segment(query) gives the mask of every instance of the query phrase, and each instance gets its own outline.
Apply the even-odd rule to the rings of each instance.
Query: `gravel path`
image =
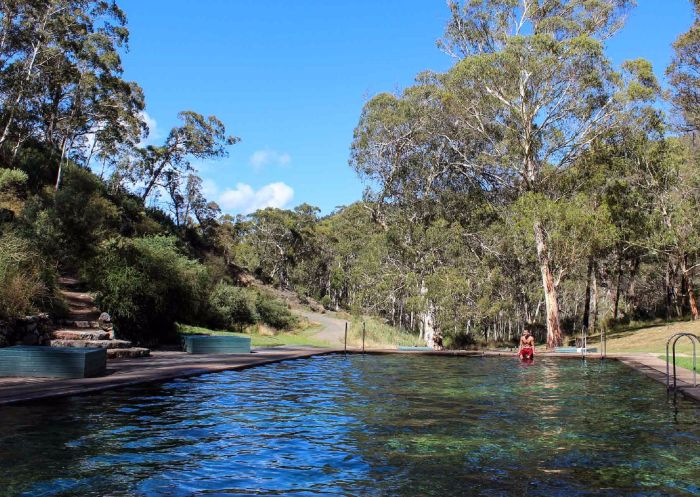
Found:
[[[335,318],[327,314],[321,314],[308,311],[300,311],[300,314],[307,318],[312,322],[317,323],[321,325],[321,329],[314,337],[326,341],[332,346],[344,345],[345,322],[347,321]]]

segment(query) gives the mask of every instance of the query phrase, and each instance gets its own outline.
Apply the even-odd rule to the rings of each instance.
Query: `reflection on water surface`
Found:
[[[510,359],[489,358],[370,356],[330,356],[286,362],[242,371],[209,375],[152,387],[120,390],[99,395],[0,409],[0,495],[75,496],[169,496],[258,495],[457,496],[700,495],[700,409],[692,403],[668,401],[663,387],[615,362],[564,360],[539,360],[530,367]]]

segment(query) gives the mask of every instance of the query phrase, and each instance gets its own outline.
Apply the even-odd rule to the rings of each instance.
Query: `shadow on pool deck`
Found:
[[[336,353],[343,353],[343,349],[306,347],[255,348],[251,354],[239,354],[195,355],[172,351],[155,351],[148,358],[113,360],[108,362],[107,376],[97,378],[65,379],[47,378],[0,378],[0,406],[37,400],[93,393],[116,388],[165,381],[204,374],[243,369],[282,361]],[[652,354],[630,354],[626,355],[609,355],[607,359],[618,360],[651,378],[665,384],[665,363]],[[463,357],[509,357],[516,360],[514,352],[440,351],[409,351],[390,349],[380,350],[374,349],[365,351],[370,354],[400,354]],[[678,390],[689,398],[700,402],[700,388],[692,388],[692,372],[678,367]],[[554,357],[580,360],[582,356],[575,354],[541,354],[537,357]],[[599,355],[589,355],[588,360],[600,360]],[[349,349],[348,353],[362,353],[356,349]]]

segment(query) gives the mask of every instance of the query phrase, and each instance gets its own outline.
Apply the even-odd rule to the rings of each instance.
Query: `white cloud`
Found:
[[[217,183],[211,179],[203,179],[202,184],[202,192],[204,196],[208,199],[212,199],[218,196],[219,190]]]
[[[256,169],[260,169],[268,165],[272,165],[287,166],[291,161],[291,156],[287,153],[282,153],[269,149],[259,150],[252,154],[249,160],[251,165]]]
[[[148,137],[142,141],[141,145],[151,144],[157,141],[161,138],[161,133],[158,126],[156,119],[149,115],[146,111],[142,111],[140,116],[145,122],[148,128],[149,132]]]
[[[227,189],[219,196],[219,204],[224,210],[238,213],[249,214],[257,210],[268,207],[283,208],[293,199],[294,191],[291,187],[281,182],[276,182],[264,186],[258,190],[254,190],[250,185],[243,183],[238,183],[235,189]]]

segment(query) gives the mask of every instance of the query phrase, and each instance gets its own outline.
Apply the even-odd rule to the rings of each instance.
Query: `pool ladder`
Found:
[[[676,390],[677,386],[676,357],[676,346],[679,340],[685,337],[689,338],[693,346],[693,359],[692,363],[693,379],[693,387],[698,387],[696,368],[696,344],[700,345],[700,338],[694,334],[688,333],[676,333],[667,340],[666,347],[666,382],[667,390]],[[669,348],[672,349],[673,386],[671,386],[671,379],[669,355]]]

